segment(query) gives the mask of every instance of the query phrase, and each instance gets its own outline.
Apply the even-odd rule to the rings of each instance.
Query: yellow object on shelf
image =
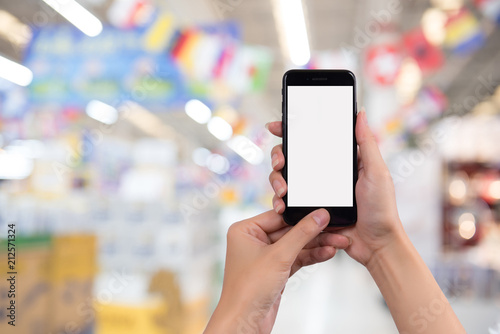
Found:
[[[97,256],[96,249],[96,237],[92,235],[70,235],[66,236],[57,236],[53,238],[50,265],[50,279],[55,282],[59,282],[72,279],[77,280],[84,280],[92,277],[96,274],[97,270],[96,260]]]
[[[178,334],[169,331],[160,323],[161,316],[167,312],[167,305],[162,301],[156,301],[139,306],[134,306],[111,304],[96,304],[95,307],[98,312],[96,313],[97,317],[96,322],[96,334],[135,334],[139,333],[158,334]]]
[[[88,235],[51,236],[46,235],[31,237],[17,237],[14,243],[16,247],[15,270],[15,303],[17,312],[15,327],[8,325],[6,321],[0,322],[0,333],[74,333],[81,332],[90,326],[93,320],[93,314],[90,309],[93,279],[96,269],[96,236]],[[10,283],[3,278],[0,282],[0,305],[7,305],[13,298],[9,297]],[[6,258],[7,240],[0,240],[0,255]],[[3,306],[0,312],[1,319],[7,318]],[[9,270],[2,264],[3,273]]]
[[[13,287],[7,279],[12,275],[5,275],[6,272],[10,272],[7,267],[7,260],[1,265],[3,274],[0,283],[0,315],[2,320],[0,323],[0,333],[44,333],[48,332],[48,318],[50,310],[50,282],[48,279],[47,270],[50,253],[49,251],[50,237],[45,237],[25,238],[18,238],[14,243],[16,247],[15,269],[17,273],[13,282]],[[15,328],[7,323],[11,320],[7,317],[7,307],[11,302],[12,299],[15,303]],[[7,257],[7,242],[3,240],[0,243],[1,247],[0,254],[5,260]]]

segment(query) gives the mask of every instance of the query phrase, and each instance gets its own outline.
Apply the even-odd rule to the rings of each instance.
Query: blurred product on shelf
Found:
[[[16,254],[17,280],[16,284],[19,288],[16,293],[12,296],[10,282],[7,278],[0,281],[0,302],[2,306],[0,310],[0,315],[3,320],[8,318],[10,311],[4,306],[9,304],[11,297],[15,297],[17,312],[16,328],[21,332],[26,333],[33,333],[39,330],[43,332],[48,332],[50,326],[47,320],[51,314],[50,308],[51,294],[51,283],[49,278],[50,244],[50,236],[38,236],[40,237],[22,238],[16,238],[17,251]],[[0,254],[5,260],[7,257],[7,240],[1,240],[0,245]],[[3,333],[8,333],[11,327],[6,320],[0,323],[0,331]],[[4,262],[1,267],[3,273],[10,272],[6,262]],[[25,318],[23,321],[19,321],[19,312],[22,308]]]
[[[15,297],[18,313],[16,327],[21,333],[50,332],[81,331],[92,325],[92,320],[83,315],[81,308],[92,295],[92,286],[96,269],[96,237],[88,235],[53,236],[43,235],[27,237],[17,237],[15,241],[16,248],[17,288]],[[11,300],[7,293],[10,287],[7,280],[1,280],[0,285],[0,302],[4,305]],[[0,255],[7,259],[7,240],[1,240],[1,246]],[[1,321],[0,326],[1,331],[7,333],[11,327],[7,322]],[[5,318],[6,308],[2,307],[0,314]],[[4,272],[8,272],[7,268],[2,266]]]

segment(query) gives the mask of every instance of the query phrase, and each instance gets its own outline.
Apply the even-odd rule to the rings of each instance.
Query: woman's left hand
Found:
[[[222,294],[218,305],[204,333],[270,333],[275,321],[282,293],[289,277],[302,267],[329,260],[335,255],[337,249],[346,249],[351,241],[345,236],[321,231],[328,225],[330,217],[327,211],[322,208],[311,213],[293,227],[286,224],[281,216],[274,211],[269,211],[255,217],[233,224],[229,229],[227,236],[227,249],[224,279]]]

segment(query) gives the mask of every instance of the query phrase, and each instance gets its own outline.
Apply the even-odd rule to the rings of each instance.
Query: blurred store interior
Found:
[[[268,133],[264,123],[281,119],[281,77],[290,68],[348,68],[357,75],[358,105],[364,107],[395,182],[399,211],[406,230],[438,281],[468,333],[500,333],[500,0],[121,0],[0,0],[0,203],[2,275],[7,274],[7,229],[15,226],[18,281],[18,322],[15,330],[2,320],[0,333],[81,333],[116,334],[148,333],[201,334],[220,295],[228,225],[271,208],[272,190],[268,183],[271,147],[281,142]],[[299,271],[288,284],[273,333],[398,333],[386,305],[367,271],[341,251],[333,260]],[[0,319],[7,319],[8,281],[0,280]]]

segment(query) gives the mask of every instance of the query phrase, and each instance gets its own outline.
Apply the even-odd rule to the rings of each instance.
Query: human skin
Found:
[[[358,222],[353,226],[340,229],[325,228],[329,220],[328,212],[323,209],[317,210],[306,217],[293,228],[287,227],[280,215],[285,207],[282,197],[287,193],[287,185],[280,172],[285,163],[281,145],[274,147],[271,153],[273,170],[270,175],[269,180],[275,192],[273,203],[274,210],[233,225],[228,232],[228,244],[223,289],[220,301],[204,333],[270,333],[279,307],[281,293],[289,276],[298,270],[301,266],[325,261],[333,257],[336,248],[343,248],[349,256],[365,266],[378,286],[389,308],[400,333],[466,333],[450,305],[423,261],[405,233],[398,215],[392,178],[382,158],[375,139],[369,128],[365,112],[363,111],[357,117],[356,136],[359,147],[358,176],[355,192],[357,204]],[[267,124],[270,133],[282,137],[281,121]]]
[[[358,178],[355,191],[358,221],[355,225],[335,231],[348,237],[353,243],[344,250],[352,258],[365,266],[378,286],[389,308],[400,333],[466,333],[431,273],[409,239],[402,226],[397,209],[393,181],[388,169],[383,160],[374,136],[368,125],[366,114],[363,110],[357,117],[356,128],[356,138],[359,146],[358,155]],[[282,213],[285,207],[282,198],[287,192],[286,183],[282,176],[281,171],[285,163],[281,144],[271,150],[273,170],[270,175],[269,180],[275,191],[273,206],[277,213]],[[277,136],[282,137],[281,121],[268,124],[269,131]]]
[[[292,228],[284,222],[282,216],[272,210],[252,218],[233,224],[229,229],[227,236],[227,250],[223,288],[220,300],[204,333],[270,333],[275,321],[283,290],[289,277],[302,267],[331,259],[335,254],[337,249],[345,249],[349,244],[349,239],[341,235],[321,231],[328,225],[329,215],[326,210],[322,209],[313,212]]]

